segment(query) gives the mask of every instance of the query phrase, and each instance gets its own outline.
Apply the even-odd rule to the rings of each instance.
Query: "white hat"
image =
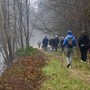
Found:
[[[59,37],[57,35],[54,37]]]

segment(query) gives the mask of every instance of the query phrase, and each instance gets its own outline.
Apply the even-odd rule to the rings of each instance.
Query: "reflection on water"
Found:
[[[41,31],[37,30],[34,29],[33,34],[32,32],[32,36],[30,40],[30,45],[36,48],[38,48],[38,42],[40,39],[41,43],[43,39],[45,36],[48,36],[49,39],[50,36],[46,34]],[[4,66],[5,68],[4,61],[3,57],[0,52],[0,76],[2,74],[4,69],[5,69]]]
[[[0,76],[3,72],[4,68],[4,60],[0,52]]]
[[[30,40],[30,45],[36,48],[38,47],[38,42],[40,39],[41,43],[42,41],[45,36],[49,36],[48,37],[50,36],[40,31],[36,30],[34,30],[32,36]],[[41,0],[29,0],[30,4],[33,9],[35,9],[36,13],[38,10],[38,2]],[[0,76],[2,73],[5,65],[4,64],[4,60],[1,54],[0,52]]]

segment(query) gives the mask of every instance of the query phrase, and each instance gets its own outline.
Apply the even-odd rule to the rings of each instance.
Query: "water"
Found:
[[[32,36],[30,40],[30,45],[36,48],[38,48],[38,42],[40,39],[41,43],[43,39],[45,36],[48,36],[49,39],[50,37],[51,36],[44,33],[41,31],[34,29],[33,34],[32,32]],[[0,75],[4,72],[5,66],[3,57],[1,53],[0,54]]]
[[[38,41],[41,41],[41,44],[43,39],[46,35],[49,39],[51,36],[47,34],[46,34],[39,30],[34,30],[32,36],[30,40],[30,45],[36,48],[38,47]]]
[[[5,68],[4,61],[2,54],[0,52],[0,76],[4,71],[4,66]]]

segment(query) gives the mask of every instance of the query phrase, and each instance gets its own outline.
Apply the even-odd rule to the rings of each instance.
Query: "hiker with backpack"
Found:
[[[81,34],[78,40],[78,43],[81,54],[81,62],[84,62],[85,63],[87,59],[87,53],[89,46],[89,38],[84,30],[80,32],[82,33]]]
[[[72,66],[72,55],[73,57],[74,48],[76,45],[76,40],[74,36],[73,35],[71,30],[69,30],[66,37],[65,38],[63,44],[64,47],[66,47],[66,57],[67,63],[67,67],[71,68]]]

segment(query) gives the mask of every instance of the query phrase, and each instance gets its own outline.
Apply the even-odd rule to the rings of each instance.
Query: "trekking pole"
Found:
[[[89,48],[88,53],[89,59],[88,57],[88,62],[90,65],[90,50]]]
[[[77,59],[77,56],[75,48],[74,50],[75,58]],[[77,60],[76,61],[76,68],[77,66]]]
[[[63,49],[62,56],[62,67],[63,65],[64,55],[64,51]]]

